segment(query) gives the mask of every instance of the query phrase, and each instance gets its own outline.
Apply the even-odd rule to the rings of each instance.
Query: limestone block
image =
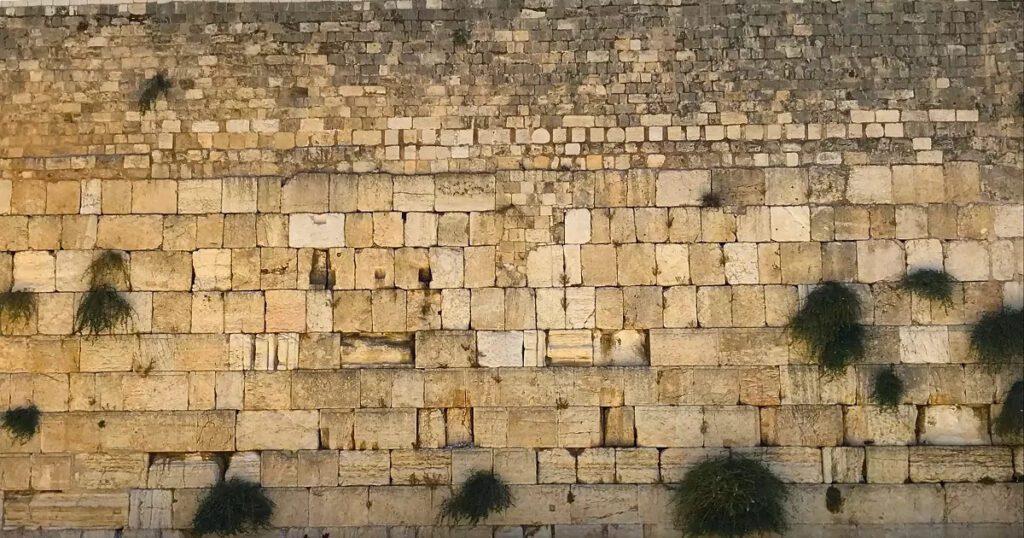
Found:
[[[689,249],[690,261],[690,277],[693,284],[700,285],[720,285],[725,284],[725,260],[721,246],[713,244],[702,244],[691,244]]]
[[[953,523],[1011,523],[1019,526],[1024,517],[1024,485],[1019,483],[975,484],[961,484],[953,483],[945,485],[946,521]]]
[[[14,253],[13,262],[13,289],[36,292],[51,292],[56,290],[55,272],[56,258],[53,253],[46,251],[23,251]]]
[[[731,327],[734,323],[732,317],[732,292],[733,288],[721,286],[702,286],[697,289],[697,315],[700,326],[705,327]]]
[[[922,417],[919,428],[919,439],[920,444],[941,445],[977,445],[990,443],[990,438],[988,430],[988,407],[972,407],[956,405],[931,405],[922,408]]]
[[[364,526],[370,524],[369,515],[370,502],[367,487],[327,487],[311,489],[309,495],[309,525],[323,527]]]
[[[893,202],[901,204],[943,203],[946,199],[945,186],[942,167],[929,165],[898,165],[892,167]]]
[[[132,192],[131,213],[152,213],[175,214],[177,210],[177,182],[169,180],[145,180],[132,183]]]
[[[574,485],[570,487],[574,500],[570,507],[570,512],[573,523],[600,524],[629,523],[639,523],[639,515],[637,491],[636,485]]]
[[[180,488],[207,487],[215,483],[221,473],[218,463],[214,459],[196,454],[187,454],[183,455],[164,455],[156,456],[148,467],[148,479],[144,487],[165,489]]]
[[[135,250],[144,250],[160,248],[162,240],[162,217],[154,215],[152,216],[103,216],[99,218],[98,223],[96,247],[106,249]]]
[[[257,182],[255,178],[237,177],[239,178],[226,178],[223,180],[222,199],[222,211],[225,213],[255,213],[257,209],[257,195],[258,193]]]
[[[568,450],[562,449],[537,450],[537,482],[544,484],[571,484],[577,482],[577,460]],[[589,476],[593,476],[599,463],[596,458],[587,458],[585,472]],[[614,454],[611,452],[611,471],[614,472]],[[605,460],[606,467],[608,462]]]
[[[717,448],[668,448],[661,451],[659,471],[663,481],[669,483],[680,482],[688,469],[706,459],[728,454],[727,449]]]
[[[900,327],[899,331],[900,341],[900,360],[904,363],[949,363],[951,359],[949,347],[948,332],[947,327]]]
[[[634,330],[624,330],[620,331],[597,331],[593,333],[594,366],[641,366],[649,363],[647,348],[647,336],[645,332]]]
[[[1008,447],[936,447],[916,446],[909,449],[910,479],[914,482],[984,482],[988,481],[1009,482],[1013,476],[1012,450]]]
[[[569,497],[569,486],[563,485],[518,485],[512,487],[512,495],[517,499],[522,499],[505,512],[490,517],[488,522],[501,525],[543,525],[564,524],[570,522],[570,505],[564,501]]]
[[[221,212],[223,186],[221,180],[178,180],[178,212],[186,214],[205,214]]]
[[[784,405],[780,407],[761,408],[761,431],[764,442],[769,445],[782,446],[804,446],[817,447],[841,445],[843,440],[843,427],[842,412],[840,406],[824,405]]]
[[[729,243],[724,245],[725,275],[728,284],[759,284],[758,257],[758,252],[756,243]]]
[[[893,241],[878,240],[874,241],[857,241],[858,282],[870,283],[897,280],[902,276],[905,266],[904,253],[899,242]]]
[[[704,410],[703,429],[705,447],[732,447],[755,446],[760,443],[759,419],[758,408],[750,406],[706,406]]]
[[[261,468],[260,452],[235,452],[230,455],[224,475],[225,479],[238,478],[256,482],[260,480]]]
[[[700,199],[703,194],[711,191],[711,174],[709,170],[663,170],[658,172],[656,183],[656,205],[665,206],[700,205]]]
[[[436,520],[437,507],[433,501],[436,487],[431,486],[383,486],[383,487],[369,487],[369,521],[376,525],[432,525]],[[438,497],[441,491],[437,491]]]
[[[396,449],[413,447],[416,441],[416,411],[412,409],[357,409],[355,413],[354,440],[356,448],[360,450]]]
[[[590,484],[613,483],[615,479],[615,450],[610,448],[595,448],[579,453],[576,458],[576,478],[575,482]]]
[[[415,347],[416,368],[461,367],[470,367],[475,364],[476,356],[476,333],[471,331],[421,331],[416,334]]]
[[[868,483],[904,484],[909,477],[909,464],[908,455],[910,450],[906,447],[875,447],[867,446],[865,450],[865,476]]]
[[[636,406],[635,413],[637,446],[664,447],[698,447],[703,445],[702,425],[703,421],[703,411],[698,407],[650,406]]]
[[[593,364],[594,350],[591,330],[553,330],[548,332],[547,347],[547,362],[553,366],[586,366]]]
[[[188,253],[180,252],[143,251],[134,253],[131,258],[130,268],[132,289],[137,290],[170,291],[189,291],[192,286],[192,258]],[[199,252],[212,252],[207,249]],[[228,267],[230,275],[230,257]]]
[[[415,485],[420,484],[437,485],[451,483],[451,452],[447,450],[392,450],[391,455],[391,484]]]
[[[864,481],[865,449],[857,447],[822,447],[823,479],[826,483],[860,483]]]
[[[600,446],[602,434],[601,417],[601,409],[597,407],[570,407],[563,409],[557,409],[558,446],[567,447],[591,447]]]
[[[664,312],[663,322],[665,327],[680,328],[688,328],[697,327],[698,323],[697,314],[697,305],[696,286],[676,286],[664,289]]]
[[[776,241],[810,241],[810,212],[808,206],[778,206],[770,208],[771,230],[771,240]]]
[[[397,365],[412,364],[413,342],[410,335],[403,333],[393,334],[344,334],[341,339],[341,361],[342,367],[356,367],[370,365]]]
[[[591,238],[591,219],[590,210],[586,209],[571,209],[566,211],[564,219],[565,237],[565,243],[570,244],[582,244],[590,242]]]
[[[615,450],[615,483],[654,483],[659,481],[659,453],[658,449],[630,448]]]
[[[718,334],[709,331],[678,329],[651,329],[649,333],[651,366],[713,365],[718,365]]]
[[[537,455],[546,451],[536,451],[532,449],[522,449],[510,448],[508,449],[496,449],[492,451],[493,457],[493,470],[510,484],[534,484],[538,482],[537,471],[538,473]]]
[[[657,285],[670,286],[689,283],[689,253],[686,245],[670,244],[657,244],[656,249],[656,261]]]
[[[386,249],[358,249],[355,253],[355,289],[368,289],[391,288],[394,284],[394,273],[395,269],[393,251]],[[462,263],[460,257],[458,266],[461,283],[461,269]]]
[[[822,450],[817,448],[801,447],[751,447],[735,449],[737,452],[761,462],[785,482],[818,484],[822,482],[823,476]]]
[[[807,203],[808,183],[806,170],[791,168],[771,168],[765,170],[766,203],[770,205],[798,205]]]
[[[893,181],[891,168],[884,166],[856,166],[850,169],[850,176],[846,186],[846,199],[851,203],[858,204],[893,203]]]
[[[989,253],[985,243],[976,241],[951,241],[946,243],[945,262],[946,269],[955,280],[962,281],[976,281],[987,280],[990,275],[990,262]]]
[[[112,490],[145,487],[147,482],[147,473],[148,455],[139,453],[93,454],[74,454],[71,467],[71,476],[74,487],[87,490]],[[10,487],[8,489],[27,489]]]
[[[280,211],[284,213],[318,213],[327,212],[330,199],[329,177],[325,174],[301,173],[290,178],[281,185],[280,192]]]
[[[429,264],[431,274],[430,289],[458,288],[463,286],[465,265],[462,249],[456,248],[437,247],[429,249]]]
[[[617,247],[618,281],[619,285],[652,285],[656,283],[658,275],[657,259],[654,245],[633,243],[620,245]]]
[[[284,450],[317,449],[319,442],[319,414],[315,411],[243,411],[238,414],[237,425],[237,450],[286,449]]]
[[[18,494],[7,492],[4,497],[4,528],[28,527],[98,529],[123,528],[127,526],[129,521],[129,492],[103,493],[80,492],[70,493],[55,492],[25,493]]]
[[[246,369],[250,369],[261,370],[287,370],[296,368],[298,360],[298,345],[299,339],[297,334],[280,333],[273,334],[256,334],[253,343],[246,345],[236,337],[245,338],[245,335],[232,335],[232,347],[241,346],[251,355],[239,364],[239,370],[244,363]]]
[[[231,288],[232,274],[232,259],[231,250],[223,249],[201,249],[192,254],[192,262],[194,273],[194,285],[196,290],[227,290]]]
[[[522,448],[533,447],[542,448],[558,446],[558,411],[553,408],[527,408],[515,407],[508,408],[507,447]],[[575,426],[576,430],[580,429],[579,426]]]
[[[508,367],[523,366],[524,335],[519,331],[477,331],[477,362],[480,366],[489,367]]]
[[[386,450],[377,450],[359,451],[343,450],[339,453],[338,468],[339,472],[338,481],[340,486],[369,485],[386,485],[390,483],[390,452]]]
[[[807,525],[826,525],[840,523],[859,525],[938,524],[944,520],[944,493],[942,487],[935,485],[862,485],[836,485],[844,501],[841,511],[834,514],[829,512],[825,505],[826,486],[794,486],[790,501],[792,521],[798,521]]]
[[[435,177],[435,200],[434,209],[439,212],[444,211],[487,211],[495,209],[495,180],[493,176],[466,174],[448,174]]]
[[[289,215],[289,246],[293,248],[320,248],[341,247],[345,246],[345,215],[340,213],[313,214],[299,213]]]
[[[622,311],[623,327],[630,329],[640,329],[659,328],[663,326],[663,315],[664,311],[662,303],[663,295],[662,288],[655,286],[635,286],[622,288]]]

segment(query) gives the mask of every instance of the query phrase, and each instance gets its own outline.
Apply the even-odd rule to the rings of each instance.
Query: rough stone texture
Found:
[[[1020,6],[1014,2],[777,2],[475,0],[235,4],[5,0],[0,8],[0,290],[31,290],[38,308],[25,324],[0,317],[0,400],[5,408],[34,402],[44,413],[40,433],[24,444],[0,432],[0,534],[21,537],[180,536],[204,490],[224,475],[260,480],[278,505],[270,536],[676,536],[665,487],[701,459],[734,451],[760,459],[795,488],[789,504],[793,536],[1020,536],[1024,530],[1024,450],[992,434],[992,422],[1016,376],[981,369],[967,347],[970,326],[982,313],[1024,298],[1024,177]],[[863,300],[868,356],[839,376],[824,376],[783,329],[811,287],[826,279],[852,283]],[[90,261],[103,249],[123,251],[130,268],[121,288],[136,311],[131,325],[110,335],[72,335]],[[518,504],[479,528],[451,532],[435,524],[440,501],[473,469],[494,469],[513,485]],[[931,303],[898,287],[907,270],[943,268],[957,280],[950,303]],[[908,391],[895,411],[873,405],[871,379],[893,363]],[[164,70],[174,86],[143,112],[137,100],[145,80]],[[837,484],[847,502],[837,515],[824,508],[825,484]],[[722,207],[702,207],[707,193],[719,195]],[[464,45],[452,38],[458,28],[470,31]]]

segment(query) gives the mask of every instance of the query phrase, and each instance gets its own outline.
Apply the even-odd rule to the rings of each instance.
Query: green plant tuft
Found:
[[[861,313],[860,299],[852,289],[842,284],[832,281],[823,283],[809,294],[803,306],[790,321],[788,329],[793,338],[805,345],[809,353],[815,358],[828,374],[836,375],[844,372],[847,366],[863,357],[865,350],[864,338],[865,334],[864,328],[858,323]]]
[[[41,413],[35,405],[28,406],[22,406],[7,410],[3,415],[3,428],[8,431],[13,438],[23,443],[31,439],[38,430]]]
[[[887,410],[894,410],[902,403],[905,392],[905,387],[903,381],[897,374],[894,367],[890,366],[889,368],[879,371],[875,376],[873,380],[873,386],[871,398],[874,403]]]
[[[138,99],[138,104],[140,112],[144,113],[152,109],[157,99],[162,96],[165,96],[172,86],[172,82],[164,72],[160,72],[143,82]]]
[[[901,281],[902,287],[920,296],[930,300],[937,301],[947,305],[951,304],[954,280],[946,271],[931,269],[920,269],[905,275]]]
[[[1003,436],[1024,438],[1024,379],[1016,381],[1007,394],[1004,401],[1002,409],[995,422],[995,429],[996,433]]]
[[[720,194],[716,193],[712,191],[708,191],[701,195],[700,202],[702,207],[715,208],[720,207],[724,204]]]
[[[109,332],[116,328],[121,328],[126,330],[134,315],[134,310],[123,295],[109,285],[101,285],[86,292],[82,298],[75,315],[74,334],[99,334]]]
[[[453,30],[452,35],[453,43],[457,46],[462,47],[467,46],[471,38],[471,32],[469,28],[465,27],[460,27]]]
[[[36,312],[36,298],[33,293],[25,291],[9,291],[0,293],[0,331],[5,331],[13,324],[23,324],[28,322]]]
[[[129,280],[129,271],[127,263],[124,256],[120,253],[115,251],[104,251],[95,258],[90,264],[87,270],[86,274],[89,280],[90,288],[95,288],[103,286],[115,287],[121,284],[126,284]]]
[[[439,520],[448,522],[453,525],[458,525],[464,523],[475,525],[494,513],[500,513],[514,505],[514,500],[509,486],[496,474],[490,471],[476,471],[466,479],[456,492],[443,502],[439,516]]]
[[[826,507],[829,512],[834,514],[841,512],[844,504],[844,500],[841,492],[835,485],[830,485],[826,491],[826,498],[825,496]]]
[[[787,527],[784,503],[788,495],[788,487],[762,463],[739,455],[730,455],[705,460],[690,468],[678,485],[674,487],[673,498],[676,526],[689,535],[741,536],[749,533],[762,532],[783,533]]]
[[[223,536],[248,533],[268,527],[275,505],[267,496],[260,484],[237,478],[218,482],[201,500],[192,520],[192,529],[198,535],[215,534]]]
[[[984,314],[973,327],[970,339],[970,346],[977,355],[980,361],[990,366],[998,367],[1024,359],[1024,312],[1020,309],[1006,308]]]

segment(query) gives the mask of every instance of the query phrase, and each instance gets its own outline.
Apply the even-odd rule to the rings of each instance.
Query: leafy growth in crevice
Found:
[[[1024,440],[1024,379],[1016,381],[1007,394],[1000,413],[996,419],[994,427],[996,433],[1002,436],[1011,437]]]
[[[701,195],[700,201],[701,207],[714,208],[722,207],[723,201],[721,195],[713,191],[708,191]]]
[[[983,315],[973,327],[970,339],[970,346],[981,362],[991,367],[996,368],[1024,360],[1024,311],[1018,308],[1004,308],[1000,310],[989,312]]]
[[[268,527],[275,505],[259,484],[238,478],[234,478],[218,482],[201,500],[192,520],[192,531],[199,536],[213,534],[224,536],[249,533]]]
[[[861,312],[860,299],[852,289],[842,284],[830,281],[824,283],[808,294],[804,305],[789,322],[788,329],[793,338],[805,345],[807,350],[823,368],[827,375],[841,375],[849,365],[863,357],[865,350],[865,330],[859,323]]]
[[[702,461],[688,470],[679,484],[673,490],[673,501],[676,526],[689,535],[742,536],[751,533],[765,532],[782,533],[787,529],[787,518],[784,503],[788,495],[788,486],[762,463],[743,456],[732,454]]]
[[[6,332],[12,325],[22,325],[30,321],[36,312],[36,295],[27,291],[9,291],[0,293],[0,332]]]
[[[514,499],[509,486],[496,473],[489,471],[477,471],[468,477],[453,495],[443,502],[438,520],[454,525],[468,524],[472,526],[477,524],[492,514],[502,512],[514,505]]]
[[[88,291],[83,295],[75,315],[73,334],[90,334],[94,335],[110,332],[116,329],[127,330],[128,326],[134,315],[134,311],[123,294],[107,285],[102,285]]]
[[[166,96],[173,84],[165,72],[160,72],[142,82],[138,100],[139,111],[143,113],[152,110],[158,98]]]
[[[86,272],[90,288],[95,288],[106,285],[112,287],[125,286],[129,281],[129,271],[127,262],[121,253],[114,251],[104,251],[97,256],[90,264]]]
[[[884,409],[895,411],[902,402],[905,392],[905,387],[903,382],[896,372],[894,367],[890,366],[891,367],[880,370],[875,376],[873,380],[872,393],[871,398],[874,403]]]
[[[22,443],[24,443],[31,439],[39,429],[40,418],[41,414],[38,408],[34,405],[22,406],[6,410],[3,415],[2,426],[12,437]]]
[[[841,491],[834,485],[830,485],[826,491],[825,501],[827,510],[833,514],[841,512],[844,504],[844,500]]]
[[[471,30],[467,27],[463,26],[455,29],[452,33],[453,44],[459,47],[464,47],[469,44],[471,37]]]
[[[950,305],[952,301],[954,279],[946,271],[931,269],[920,269],[907,274],[901,280],[902,287],[926,299],[939,302],[946,305]]]

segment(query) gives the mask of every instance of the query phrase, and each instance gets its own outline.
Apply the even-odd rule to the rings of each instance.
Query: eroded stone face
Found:
[[[386,3],[226,5],[174,4],[3,6],[0,96],[0,290],[31,291],[35,306],[23,320],[0,306],[0,401],[5,409],[32,403],[44,413],[39,432],[23,444],[0,431],[0,507],[5,533],[185,533],[204,490],[225,476],[260,481],[277,505],[271,532],[353,535],[449,534],[436,515],[449,491],[476,470],[494,470],[512,485],[517,504],[473,531],[496,536],[677,536],[667,487],[702,459],[736,452],[760,460],[793,487],[787,508],[794,533],[1020,535],[1024,451],[992,428],[1019,369],[995,373],[977,364],[969,345],[972,324],[987,311],[1020,304],[1024,293],[1024,182],[1020,163],[1019,66],[1013,62],[1020,19],[1011,3],[842,3],[842,9],[794,3],[780,19],[776,1],[693,6],[612,0],[602,7],[554,2],[477,2],[469,7],[436,0]],[[865,358],[842,373],[826,376],[784,328],[810,290],[828,279],[853,284],[867,334]],[[103,249],[121,252],[127,268],[110,278],[134,312],[127,324],[100,335],[73,335],[78,308],[91,286],[88,267]],[[956,280],[949,302],[927,300],[899,285],[907,271],[944,269]],[[894,410],[873,401],[874,376],[893,363],[907,390]],[[142,112],[137,101],[145,81],[163,68],[173,85]],[[846,501],[838,514],[824,508],[827,485],[835,485]],[[904,53],[908,23],[916,46]]]

